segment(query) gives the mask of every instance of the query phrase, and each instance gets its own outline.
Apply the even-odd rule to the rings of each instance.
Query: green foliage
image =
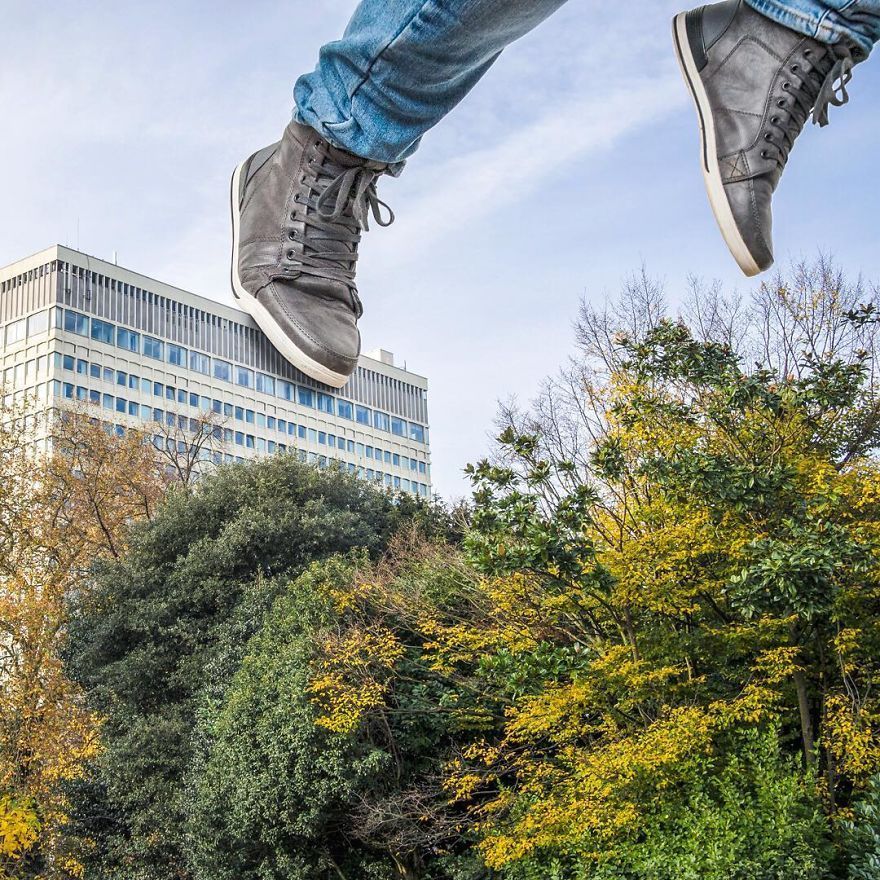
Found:
[[[713,758],[693,765],[691,773],[676,787],[664,792],[639,830],[594,860],[556,854],[523,860],[502,871],[505,880],[743,880],[822,880],[829,878],[834,855],[829,830],[819,800],[794,763],[780,754],[776,730],[744,730],[727,739]]]
[[[853,805],[853,818],[842,823],[844,849],[849,861],[847,880],[880,880],[880,774],[872,778],[866,791]]]
[[[250,640],[242,663],[220,702],[205,708],[198,728],[199,754],[191,775],[191,801],[188,811],[188,853],[195,880],[319,880],[328,876],[450,878],[467,877],[476,860],[448,843],[456,837],[435,816],[442,756],[449,746],[449,717],[436,709],[444,700],[444,688],[419,660],[418,651],[407,657],[398,652],[397,681],[386,703],[369,712],[359,700],[355,724],[327,724],[313,697],[326,639],[341,635],[347,651],[353,650],[362,623],[374,626],[386,616],[377,608],[354,608],[347,600],[364,558],[335,558],[312,566],[280,592],[259,633]]]
[[[94,707],[107,716],[103,754],[93,768],[90,782],[76,784],[74,818],[80,833],[94,841],[94,862],[87,866],[95,877],[159,878],[188,876],[183,840],[186,814],[184,783],[192,760],[192,738],[203,690],[220,695],[238,667],[246,646],[281,587],[316,559],[356,547],[378,555],[394,532],[414,516],[431,519],[424,506],[395,500],[348,476],[301,465],[290,455],[245,466],[226,467],[200,482],[192,493],[173,492],[154,521],[134,533],[130,552],[121,561],[101,567],[95,592],[72,611],[68,668],[88,688]]]

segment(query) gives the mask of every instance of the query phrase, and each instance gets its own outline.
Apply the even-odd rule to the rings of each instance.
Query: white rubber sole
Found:
[[[686,29],[686,13],[680,13],[673,19],[673,34],[676,53],[683,76],[694,101],[701,132],[701,163],[707,193],[712,210],[724,240],[737,263],[746,276],[753,277],[762,271],[753,257],[741,235],[728,201],[717,159],[716,139],[711,106],[691,52]]]
[[[243,309],[250,314],[273,345],[291,364],[315,380],[335,388],[340,388],[348,382],[350,376],[332,371],[312,358],[296,346],[294,342],[283,332],[274,319],[260,302],[245,289],[241,282],[238,269],[239,230],[240,224],[239,191],[241,174],[245,164],[243,161],[235,170],[232,176],[230,191],[230,201],[232,228],[231,282],[233,294]]]

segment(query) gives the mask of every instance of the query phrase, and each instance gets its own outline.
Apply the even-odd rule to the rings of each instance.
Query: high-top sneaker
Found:
[[[361,345],[357,321],[363,312],[355,281],[355,268],[362,231],[367,229],[370,212],[380,226],[390,225],[394,216],[376,194],[376,180],[382,173],[398,174],[397,168],[355,156],[329,144],[312,128],[291,121],[279,142],[257,152],[236,168],[231,185],[233,240],[231,278],[234,295],[284,357],[308,376],[333,387],[341,387],[356,368]],[[388,218],[382,218],[382,207],[388,210]]]
[[[758,13],[741,0],[728,0],[680,14],[674,18],[674,40],[682,71],[695,102],[701,128],[703,172],[711,206],[728,247],[745,274],[752,277],[773,264],[771,201],[794,143],[813,110],[814,123],[827,125],[829,104],[840,106],[849,99],[846,90],[855,62],[862,59],[858,47],[847,44],[826,45],[787,28]]]

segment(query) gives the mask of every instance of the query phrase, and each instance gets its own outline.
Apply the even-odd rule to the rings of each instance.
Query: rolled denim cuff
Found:
[[[863,53],[863,58],[867,58],[876,42],[880,39],[880,15],[863,14],[858,22],[847,18],[845,9],[840,11],[829,9],[827,4],[813,0],[744,0],[748,5],[761,14],[782,25],[826,44],[834,44],[844,41],[853,42]],[[851,7],[858,7],[858,3],[851,3]]]

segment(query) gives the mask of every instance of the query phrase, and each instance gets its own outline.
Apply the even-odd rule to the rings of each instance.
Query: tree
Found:
[[[89,692],[92,706],[106,716],[103,752],[93,764],[91,777],[74,792],[79,833],[94,840],[97,848],[87,868],[97,877],[190,877],[185,838],[188,797],[186,783],[195,757],[192,742],[201,707],[221,700],[278,593],[314,561],[355,548],[376,556],[403,522],[424,516],[425,506],[412,499],[393,497],[347,475],[298,463],[293,457],[284,455],[244,465],[225,466],[198,481],[189,492],[172,492],[150,523],[133,531],[126,556],[101,565],[93,595],[74,606],[68,664],[72,674]]]
[[[623,313],[633,319],[624,327],[587,310],[580,327],[585,359],[548,388],[532,415],[509,410],[498,459],[471,469],[477,492],[469,550],[488,577],[481,622],[450,625],[437,644],[465,672],[477,662],[461,646],[479,644],[479,672],[512,701],[482,749],[463,754],[460,777],[496,796],[473,803],[488,865],[511,872],[554,863],[562,877],[599,876],[607,856],[643,841],[657,814],[670,815],[683,785],[730,759],[730,738],[778,728],[782,747],[797,741],[803,764],[803,810],[822,800],[828,837],[838,813],[878,767],[876,682],[880,471],[871,453],[878,441],[877,405],[871,358],[877,327],[858,320],[856,292],[826,266],[760,289],[749,313],[758,331],[750,340],[747,320],[738,325],[741,351],[754,342],[767,357],[749,366],[729,343],[701,339],[683,322],[664,318],[656,290],[641,280],[628,290]],[[711,303],[698,299],[704,327],[717,327],[721,308],[716,290]],[[827,867],[818,860],[807,875],[819,877]]]
[[[69,806],[63,785],[80,777],[87,762],[97,754],[99,719],[87,706],[81,688],[66,675],[61,658],[67,635],[65,602],[72,596],[88,594],[88,572],[95,559],[118,556],[125,549],[124,533],[132,519],[149,516],[165,485],[152,457],[137,438],[114,438],[82,416],[71,414],[51,426],[54,442],[51,456],[36,456],[32,429],[37,425],[16,412],[5,412],[0,431],[0,713],[0,876],[58,878],[78,875],[81,866],[75,844],[66,834]]]
[[[480,867],[461,844],[460,819],[442,813],[442,761],[450,746],[450,716],[441,709],[448,690],[420,659],[416,635],[398,612],[375,601],[381,597],[364,583],[377,573],[366,557],[356,556],[314,564],[279,595],[222,700],[207,709],[201,720],[205,754],[195,775],[189,837],[195,878],[281,878],[312,880],[327,877],[425,878],[461,876],[451,870]]]

